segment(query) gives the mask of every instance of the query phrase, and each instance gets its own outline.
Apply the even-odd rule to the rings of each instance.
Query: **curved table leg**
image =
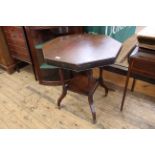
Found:
[[[108,94],[108,88],[105,84],[102,76],[102,72],[103,72],[102,68],[99,68],[100,71],[99,80],[100,85],[105,89],[105,96],[109,95]]]
[[[94,80],[92,70],[90,70],[86,71],[87,78],[86,76],[87,79],[88,77],[88,83],[87,87],[88,91],[87,93],[82,91],[83,90],[78,91],[80,90],[76,91],[80,93],[88,96],[88,100],[89,104],[93,119],[93,123],[96,123],[96,115],[95,108],[93,100],[93,95],[96,89],[99,84],[99,80],[96,80],[94,84]],[[72,87],[70,88],[71,83],[69,82],[70,83],[65,83],[64,81],[63,70],[61,69],[59,69],[59,72],[62,84],[62,93],[57,102],[59,109],[61,106],[61,102],[66,95],[67,94],[67,90],[74,91],[74,89]]]
[[[62,87],[62,93],[58,100],[57,99],[57,103],[59,110],[61,107],[61,102],[66,95],[67,93],[67,84],[65,84],[64,79],[63,69],[59,69],[60,81],[61,79]]]
[[[92,94],[88,96],[88,100],[91,111],[93,119],[93,122],[95,125],[96,121],[96,115],[95,108],[93,100],[93,94]]]
[[[92,115],[94,125],[96,122],[96,115],[95,108],[93,100],[93,96],[96,89],[99,83],[97,80],[96,82],[93,86],[91,85],[93,78],[93,74],[92,70],[88,70],[90,71],[87,71],[88,79],[88,85],[89,89],[88,100]]]
[[[61,106],[61,102],[66,95],[67,94],[67,90],[66,86],[63,86],[62,93],[57,102],[58,107],[60,110]]]

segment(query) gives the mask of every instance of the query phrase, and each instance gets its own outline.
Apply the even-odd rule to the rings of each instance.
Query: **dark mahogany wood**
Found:
[[[125,99],[128,85],[129,80],[132,69],[133,65],[133,61],[132,61],[129,66],[127,77],[124,90],[122,101],[120,110],[122,111],[123,109]]]
[[[19,65],[17,65],[21,62],[25,62],[32,65],[33,66],[33,63],[31,53],[29,49],[29,47],[27,41],[26,34],[25,30],[23,26],[3,26],[2,29],[3,29],[3,33],[4,33],[7,44],[12,57],[16,60],[16,70],[19,71]],[[35,71],[34,67],[32,68],[34,72],[35,74]],[[35,79],[36,78],[36,74],[33,75],[35,75]]]
[[[109,95],[108,94],[108,88],[105,84],[103,78],[102,74],[103,76],[103,69],[102,68],[98,68],[100,69],[99,73],[100,72],[99,78],[99,82],[101,86],[105,88],[105,96]]]
[[[114,62],[121,47],[121,43],[109,37],[108,37],[101,35],[95,35],[86,34],[82,35],[70,35],[62,37],[59,37],[45,44],[43,48],[44,52],[44,57],[47,63],[55,65],[60,67],[69,69],[77,71],[80,71],[96,67],[97,66],[101,66],[109,64],[111,64]]]
[[[16,63],[16,68],[18,69],[19,67],[17,62],[25,62],[31,64],[35,75],[35,77],[41,84],[52,85],[56,85],[60,84],[59,74],[58,73],[58,69],[40,69],[40,66],[44,61],[42,54],[42,51],[35,49],[35,46],[38,44],[43,43],[47,41],[63,35],[77,33],[83,33],[83,27],[81,26],[31,26],[3,26],[2,29],[10,52],[12,57],[17,60]],[[66,73],[67,75],[68,77],[68,73]]]
[[[123,98],[122,99],[120,111],[121,110],[122,112],[124,104],[127,91],[128,83],[130,75],[131,76],[138,78],[141,77],[145,78],[143,79],[148,78],[155,81],[155,56],[154,51],[142,48],[136,47],[134,51],[133,51],[135,54],[131,56],[130,55],[129,62],[129,66],[126,82],[124,90]]]
[[[32,63],[28,47],[27,46],[27,42],[25,36],[24,30],[22,26],[3,26],[2,28],[5,35],[6,41],[7,43],[12,56],[14,58],[18,60],[24,61],[31,64]]]
[[[7,45],[4,34],[2,30],[2,27],[0,27],[0,67],[1,67],[5,70],[10,74],[14,72],[16,64],[15,63],[15,62],[11,56],[10,52]]]
[[[100,85],[105,88],[105,95],[109,94],[108,93],[108,88],[105,86],[104,81],[102,75],[102,66],[114,63],[115,60],[121,48],[121,43],[120,43],[109,37],[106,37],[102,35],[97,35],[84,34],[82,35],[70,35],[62,37],[59,37],[55,39],[44,44],[43,49],[43,54],[46,62],[53,65],[60,67],[59,71],[61,79],[62,87],[62,93],[58,100],[58,106],[60,109],[62,99],[66,96],[68,90],[81,94],[88,96],[88,100],[90,107],[93,119],[93,123],[96,123],[96,114],[93,99],[93,95],[98,85]],[[75,74],[72,79],[67,82],[64,82],[64,77],[63,70],[65,69],[72,70],[79,73]],[[99,78],[96,79],[93,77],[92,70],[95,67],[99,67],[100,71],[100,73]]]
[[[60,85],[60,80],[58,68],[48,69],[40,69],[41,64],[45,63],[44,62],[44,59],[42,54],[42,50],[40,49],[36,49],[35,46],[39,44],[41,44],[49,40],[51,40],[59,36],[75,33],[83,33],[83,28],[79,26],[57,26],[26,26],[24,28],[26,32],[26,36],[27,40],[31,55],[32,55],[33,64],[38,81],[39,79],[40,84],[49,85]],[[68,78],[70,73],[67,71],[65,71],[65,75],[66,79]]]

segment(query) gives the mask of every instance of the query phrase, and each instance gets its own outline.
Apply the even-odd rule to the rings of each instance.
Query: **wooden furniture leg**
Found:
[[[16,70],[19,74],[20,70],[19,63],[17,61],[16,68]]]
[[[63,69],[59,69],[60,81],[61,79],[62,87],[62,93],[57,102],[58,107],[60,110],[61,106],[61,102],[66,95],[67,93],[67,84],[65,84],[64,78]]]
[[[96,122],[96,115],[94,103],[93,99],[93,95],[98,85],[98,81],[94,86],[92,86],[93,74],[92,70],[88,70],[90,71],[87,71],[88,79],[88,86],[90,91],[89,92],[88,96],[88,100],[92,115],[94,125]]]
[[[133,92],[135,87],[136,81],[135,77],[134,79],[133,77],[133,83],[132,84],[131,91]]]
[[[130,74],[132,70],[133,64],[133,60],[129,66],[129,68],[126,81],[124,91],[122,100],[120,110],[121,112],[123,109],[124,103],[126,95],[128,84],[130,76]]]
[[[103,69],[101,68],[99,68],[99,73],[100,71],[99,76],[99,82],[101,86],[105,89],[105,96],[109,95],[108,94],[108,88],[105,84],[103,78],[102,74],[103,76],[102,72],[103,74]]]
[[[97,123],[96,122],[96,115],[94,103],[93,98],[93,94],[88,96],[88,100],[91,111],[93,120],[93,124]]]
[[[79,75],[77,74],[74,78],[69,81],[68,82],[68,83],[65,82],[64,77],[63,69],[59,69],[59,73],[62,85],[62,93],[57,102],[59,108],[59,110],[61,106],[61,102],[66,95],[68,90],[71,91],[88,96],[88,100],[91,112],[92,113],[93,123],[96,123],[96,115],[94,103],[93,98],[94,93],[99,84],[99,80],[96,79],[96,81],[93,77],[93,71],[91,70],[85,71],[85,75],[80,75],[79,73]],[[82,81],[83,83],[80,81],[82,77],[84,77],[86,81]],[[79,79],[77,78],[80,77]]]

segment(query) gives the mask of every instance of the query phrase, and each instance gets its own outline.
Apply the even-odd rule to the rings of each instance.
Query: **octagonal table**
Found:
[[[44,44],[42,50],[43,48],[43,53],[45,61],[49,64],[54,65],[60,68],[59,71],[62,84],[62,93],[58,100],[58,106],[60,109],[60,104],[62,100],[66,95],[68,90],[88,96],[88,100],[92,114],[94,124],[96,121],[96,114],[93,101],[93,95],[96,89],[99,84],[105,88],[105,95],[109,94],[108,93],[108,89],[104,83],[102,76],[102,66],[106,65],[113,64],[122,46],[121,43],[109,37],[102,35],[80,34],[81,35],[78,34],[74,35],[69,35],[61,37],[59,37]],[[66,69],[74,71],[78,73],[73,76],[73,78],[68,81],[64,81],[63,70],[64,69]],[[92,70],[92,69],[96,67],[100,68],[100,74],[98,78],[97,79],[93,77]]]

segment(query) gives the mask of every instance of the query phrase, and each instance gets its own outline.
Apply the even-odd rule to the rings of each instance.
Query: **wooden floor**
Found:
[[[20,73],[15,72],[12,76],[0,70],[0,128],[100,128],[100,126],[92,124],[90,120],[86,120],[81,118],[74,114],[74,112],[70,112],[63,108],[60,111],[55,104],[50,104],[51,98],[49,101],[48,98],[49,96],[44,95],[51,93],[51,97],[53,94],[56,100],[60,93],[60,91],[52,94],[50,91],[51,87],[39,85],[35,80],[31,69],[22,69]],[[122,128],[123,124],[119,124],[123,122],[122,119],[124,116],[119,115],[119,110],[117,109],[118,113],[109,119],[108,111],[102,117],[101,121],[105,120],[104,125],[105,122],[104,128]],[[142,82],[137,82],[135,91],[147,94],[155,97],[155,89],[154,85]],[[115,74],[107,73],[109,72],[104,72],[104,77],[110,81],[118,84],[123,87],[125,78]],[[145,106],[137,106],[136,104],[136,108],[145,113],[146,112],[145,120],[151,120],[149,126],[154,129],[155,123],[154,124],[155,117],[151,108],[151,114],[147,114],[148,111]],[[125,128],[145,128],[146,126],[141,125],[143,120],[138,120],[136,124],[128,123]],[[78,99],[83,99],[79,94]],[[117,120],[118,124],[115,123],[115,119],[119,119]],[[117,97],[121,99],[121,94]],[[100,95],[96,94],[97,98]],[[32,88],[36,88],[34,91]],[[115,108],[114,106],[109,108]],[[87,113],[90,113],[89,109]],[[32,93],[33,90],[35,93]],[[106,104],[108,109],[108,105]],[[70,108],[69,106],[66,107]],[[108,118],[107,120],[104,119]],[[56,101],[51,102],[57,102]],[[88,105],[85,106],[88,107]]]
[[[0,74],[0,128],[54,128],[95,128],[92,124],[77,117],[71,113],[68,112],[62,109],[62,110],[57,109],[57,108],[54,104],[49,104],[46,100],[42,100],[38,102],[38,99],[36,94],[32,94],[32,91],[29,89],[22,89],[27,87],[30,83],[40,86],[41,89],[44,90],[44,87],[49,88],[45,86],[39,85],[34,79],[33,73],[28,73],[24,70],[20,70],[22,71],[19,73],[15,73],[12,75],[10,75],[6,73]],[[34,108],[35,103],[38,103],[36,106],[37,106],[38,110],[37,112],[34,112],[35,106]],[[43,104],[39,104],[40,102]]]

